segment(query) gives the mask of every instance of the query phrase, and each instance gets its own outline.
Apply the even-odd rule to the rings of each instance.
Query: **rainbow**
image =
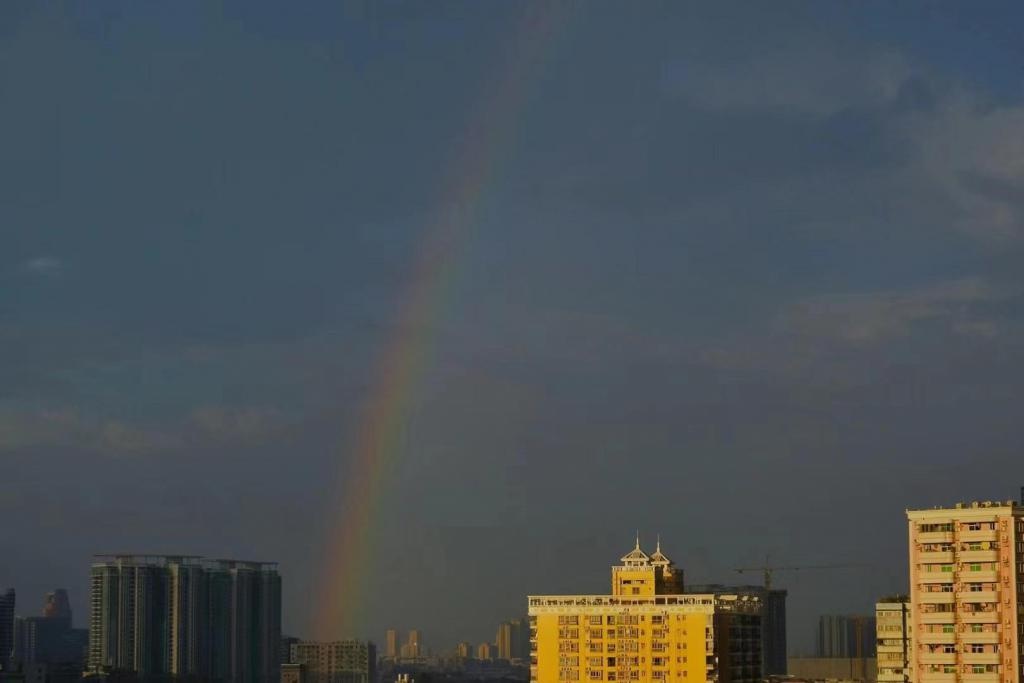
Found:
[[[412,395],[430,357],[431,344],[456,274],[459,255],[475,223],[502,151],[512,142],[515,124],[527,99],[527,89],[557,28],[573,3],[544,1],[524,22],[500,77],[475,112],[462,143],[453,159],[440,203],[441,213],[428,227],[414,261],[411,280],[397,316],[395,331],[379,357],[374,380],[361,411],[358,426],[341,479],[344,493],[326,543],[327,553],[311,631],[317,639],[327,640],[355,636],[361,626],[366,602],[366,580],[372,568],[372,534],[383,496],[386,476],[402,453],[400,438]]]

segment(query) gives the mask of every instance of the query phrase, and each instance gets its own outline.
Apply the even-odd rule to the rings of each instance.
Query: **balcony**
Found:
[[[957,602],[969,602],[992,603],[998,602],[998,597],[996,591],[962,591],[955,594]]]
[[[1000,654],[996,652],[978,653],[964,652],[966,653],[962,653],[962,662],[965,664],[991,664],[995,665],[1000,663]]]
[[[969,624],[978,623],[990,623],[995,624],[999,622],[999,613],[996,609],[992,611],[970,612],[961,613],[958,617],[958,621]]]
[[[956,652],[923,652],[918,654],[918,661],[923,664],[956,664]]]
[[[877,658],[880,660],[885,659],[884,655],[888,654],[893,655],[893,659],[901,659],[902,657],[903,646],[902,642],[898,644],[888,645],[877,645],[876,652],[877,650]],[[908,646],[912,646],[912,641],[907,641]],[[951,636],[954,634],[947,634]]]
[[[959,540],[962,542],[983,542],[987,541],[992,542],[997,540],[997,530],[991,529],[986,530],[970,531],[961,531],[959,535]]]
[[[966,568],[964,568],[959,575],[960,580],[974,582],[996,583],[998,580],[998,572],[989,570],[987,571],[970,571]]]
[[[931,585],[938,584],[953,583],[953,572],[930,572],[928,573],[921,573],[917,575],[917,582],[922,585]]]
[[[960,633],[960,640],[964,643],[996,643],[1000,642],[999,633],[994,631],[982,632],[975,632],[968,630]]]
[[[936,591],[932,592],[921,592],[917,595],[919,604],[950,604],[954,602],[954,593],[950,591]]]
[[[918,563],[952,563],[954,560],[954,553],[951,551],[923,551],[918,554],[917,559]]]
[[[915,535],[914,540],[919,543],[949,543],[953,542],[953,534],[952,530],[947,532],[920,532]]]
[[[950,624],[954,623],[955,617],[953,612],[938,612],[928,613],[922,612],[919,616],[919,621],[923,624]]]
[[[928,644],[934,644],[953,643],[956,638],[956,634],[953,632],[923,632],[916,639],[919,643]],[[882,647],[879,647],[879,651],[881,651]]]
[[[995,672],[987,673],[971,673],[969,672],[961,674],[960,680],[966,683],[998,683],[1000,679],[1000,674]]]
[[[922,672],[916,676],[920,683],[953,683],[956,679],[956,673],[928,672]]]
[[[997,562],[999,559],[999,552],[996,550],[967,550],[959,553],[958,560],[963,563],[982,562]]]

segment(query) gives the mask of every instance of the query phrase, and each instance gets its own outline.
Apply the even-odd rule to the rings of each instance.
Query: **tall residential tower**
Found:
[[[1021,538],[1024,533],[1024,506],[1011,502],[956,503],[955,507],[908,511],[912,628],[914,647],[910,665],[919,683],[1018,683],[1024,673],[1021,663],[1021,598],[1024,591]]]
[[[90,670],[123,669],[145,676],[187,676],[268,683],[279,678],[280,603],[281,599],[280,577],[274,564],[222,560],[209,562],[193,556],[151,556],[119,555],[98,557],[92,568],[88,666]]]

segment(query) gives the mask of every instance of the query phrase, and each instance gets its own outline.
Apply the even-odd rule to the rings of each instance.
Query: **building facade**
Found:
[[[816,654],[817,658],[859,659],[875,657],[875,641],[876,627],[874,615],[821,615],[819,619],[816,643]]]
[[[507,622],[502,622],[498,627],[495,640],[496,652],[497,658],[503,660],[510,660],[512,657],[512,628],[511,624]]]
[[[531,646],[530,674],[532,683],[554,683],[564,681],[654,681],[670,683],[754,683],[761,679],[761,600],[755,595],[703,594],[683,593],[682,574],[658,548],[650,557],[637,545],[612,568],[612,595],[529,596],[528,600]]]
[[[385,644],[385,657],[394,660],[398,655],[398,637],[397,630],[393,629],[389,629],[386,631]]]
[[[376,651],[372,643],[354,640],[330,641],[329,642],[309,641],[301,641],[292,645],[291,662],[294,669],[302,672],[303,679],[309,683],[374,683],[375,679]]]
[[[88,669],[97,672],[114,669],[131,671],[143,676],[186,676],[265,683],[279,680],[281,582],[275,564],[226,560],[206,561],[194,556],[117,556],[98,556],[91,575]]]
[[[0,595],[0,667],[6,668],[14,645],[14,621],[16,602],[16,592],[12,587]]]
[[[766,589],[762,586],[754,585],[733,586],[721,584],[686,585],[686,593],[710,593],[718,595],[754,595],[761,601],[763,610],[761,626],[762,640],[762,671],[764,676],[787,674],[787,638],[786,607],[787,591],[783,589]]]
[[[1022,677],[1020,638],[1022,626],[1019,610],[1024,586],[1021,539],[1024,534],[1024,505],[1011,502],[959,503],[952,507],[908,511],[912,628],[914,643],[911,667],[919,683],[974,681],[980,683],[1017,683]]]
[[[82,665],[85,659],[85,652],[88,642],[88,631],[84,629],[74,629],[69,618],[46,616],[22,617],[15,617],[14,628],[14,643],[11,657],[14,662],[21,664],[35,663],[40,664],[53,664],[64,663]]]
[[[876,604],[876,625],[877,677],[878,683],[908,683],[915,680],[910,662],[913,652],[913,617],[909,596],[895,596],[883,599]]]

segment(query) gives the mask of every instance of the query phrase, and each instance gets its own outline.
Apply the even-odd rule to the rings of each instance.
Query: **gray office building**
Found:
[[[686,593],[755,595],[761,600],[763,607],[761,626],[761,638],[762,670],[764,675],[785,675],[787,671],[786,601],[787,597],[787,590],[769,589],[755,585],[732,586],[721,584],[709,584],[705,585],[687,585],[685,589]]]

